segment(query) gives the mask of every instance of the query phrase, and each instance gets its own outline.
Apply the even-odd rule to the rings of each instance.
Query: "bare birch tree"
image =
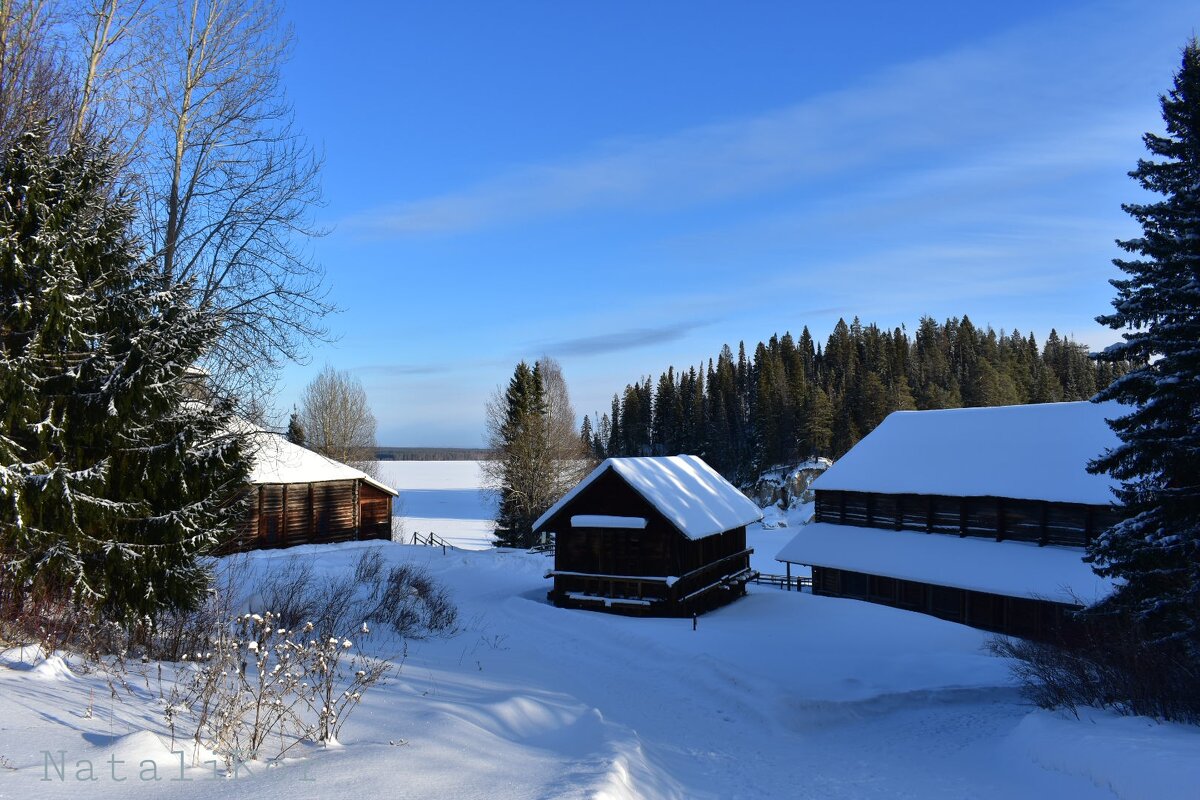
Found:
[[[37,123],[51,121],[50,140],[65,140],[68,127],[67,123],[74,100],[63,48],[55,30],[60,21],[53,0],[0,0],[0,149],[6,148],[14,139]]]
[[[348,372],[327,365],[306,387],[301,397],[300,422],[306,434],[306,444],[310,449],[374,475],[375,470],[376,420],[370,408],[366,393],[360,380]]]
[[[77,7],[71,23],[73,39],[68,43],[68,49],[73,52],[77,86],[71,132],[72,137],[93,139],[104,136],[123,170],[138,156],[152,123],[149,104],[138,101],[149,89],[148,79],[154,66],[163,58],[155,32],[159,30],[157,0],[87,0]]]
[[[162,57],[152,66],[148,91],[139,99],[155,122],[145,141],[145,163],[138,168],[143,184],[145,235],[168,281],[195,281],[201,306],[221,312],[226,330],[209,366],[217,381],[241,395],[262,392],[282,362],[301,359],[309,342],[326,334],[320,320],[332,310],[323,287],[323,273],[305,248],[311,237],[321,234],[309,216],[321,200],[318,179],[320,160],[293,126],[291,109],[280,83],[280,65],[291,52],[291,29],[279,25],[280,9],[273,0],[169,0],[160,15]]]
[[[321,201],[318,178],[321,160],[293,125],[293,113],[281,83],[280,66],[291,53],[292,35],[275,0],[0,0],[0,146],[47,117],[54,125],[53,138],[104,138],[124,169],[119,181],[140,206],[140,235],[167,283],[192,282],[199,306],[220,316],[224,333],[204,364],[215,387],[234,397],[264,399],[282,362],[303,360],[309,343],[326,335],[322,320],[330,311],[322,268],[311,259],[310,240],[322,233],[311,217]]]

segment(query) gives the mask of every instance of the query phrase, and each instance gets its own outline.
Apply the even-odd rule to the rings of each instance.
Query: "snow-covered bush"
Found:
[[[304,741],[331,743],[366,691],[400,668],[396,663],[367,654],[361,646],[370,629],[364,622],[352,636],[321,637],[311,621],[296,630],[280,627],[278,616],[268,613],[240,615],[215,631],[207,649],[190,654],[178,666],[174,683],[163,695],[165,720],[173,735],[186,734],[196,745],[224,756],[229,767],[237,761],[280,757]]]

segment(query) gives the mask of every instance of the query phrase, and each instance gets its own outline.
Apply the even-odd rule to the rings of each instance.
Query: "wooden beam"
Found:
[[[317,534],[317,524],[315,500],[315,486],[311,481],[308,485],[308,509],[309,525],[307,539],[309,541],[315,541]]]
[[[260,545],[263,541],[263,498],[264,486],[260,484],[258,488],[257,509],[257,529],[255,532],[255,537]]]
[[[353,537],[355,541],[361,539],[360,489],[360,480],[356,479],[353,483]]]

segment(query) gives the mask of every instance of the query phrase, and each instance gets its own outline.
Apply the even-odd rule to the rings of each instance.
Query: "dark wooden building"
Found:
[[[1096,576],[1082,558],[1087,542],[1121,518],[1120,509],[1112,505],[1111,478],[1086,473],[1087,462],[1118,442],[1104,420],[1121,414],[1118,405],[1082,402],[894,413],[813,483],[816,515],[776,557],[784,563],[811,566],[814,594],[853,598],[918,611],[987,630],[1029,638],[1046,638],[1065,613],[1112,590],[1109,582]]]
[[[547,575],[555,581],[549,597],[557,606],[603,610],[639,615],[676,616],[700,613],[727,603],[745,593],[745,584],[753,575],[748,562],[752,550],[746,546],[746,525],[762,518],[759,508],[697,456],[614,458],[605,461],[535,523],[534,532],[555,536],[555,568]]]
[[[342,542],[364,540],[390,540],[393,499],[398,493],[359,470],[293,444],[280,435],[264,431],[255,431],[247,438],[253,458],[248,501],[249,509],[245,525],[232,550],[285,547],[302,544]]]

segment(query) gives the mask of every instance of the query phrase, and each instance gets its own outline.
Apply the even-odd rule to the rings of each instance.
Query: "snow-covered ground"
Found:
[[[400,677],[368,694],[333,750],[310,749],[277,768],[252,763],[250,775],[218,780],[203,768],[188,770],[182,782],[164,739],[152,682],[115,702],[101,678],[73,673],[62,662],[9,652],[0,659],[0,797],[170,797],[337,798],[768,798],[1195,798],[1200,788],[1200,730],[1089,711],[1077,718],[1030,709],[1018,696],[1004,663],[982,651],[985,633],[893,608],[750,585],[749,596],[701,618],[695,632],[689,620],[639,619],[551,607],[545,600],[547,557],[527,553],[438,549],[386,543],[354,543],[243,555],[257,571],[276,570],[292,559],[307,559],[327,575],[349,569],[363,548],[377,548],[389,561],[421,563],[450,589],[460,608],[461,630],[449,638],[412,643]],[[792,535],[794,527],[750,533],[761,560]],[[161,764],[161,782],[140,781],[137,761],[146,757]],[[425,495],[440,520],[449,508],[480,514],[471,502],[442,504]],[[94,763],[98,781],[76,781],[75,762]],[[45,750],[66,766],[64,780],[46,766]]]

